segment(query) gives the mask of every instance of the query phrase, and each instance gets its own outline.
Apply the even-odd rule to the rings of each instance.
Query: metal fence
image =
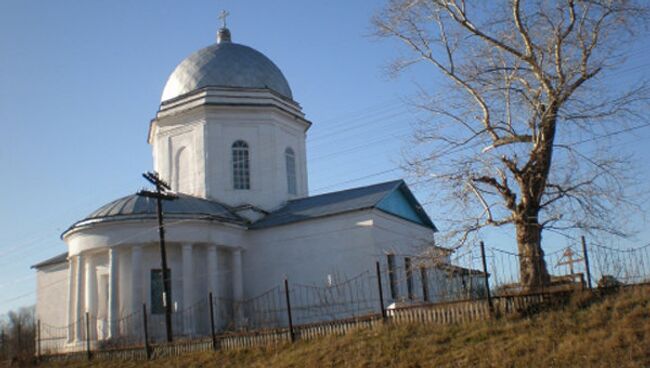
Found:
[[[574,244],[544,255],[544,259],[550,278],[549,283],[543,287],[554,289],[599,286],[604,287],[622,284],[637,284],[650,282],[650,244],[632,248],[615,248],[595,243],[588,244],[583,238]],[[498,294],[516,293],[522,291],[520,268],[523,256],[497,248],[488,248],[486,256],[490,275],[490,287]]]
[[[519,254],[482,245],[453,253],[444,253],[417,255],[387,254],[377,258],[376,266],[343,280],[329,280],[321,285],[301,283],[297,280],[282,280],[275,286],[256,296],[243,300],[205,295],[186,308],[172,312],[172,327],[175,341],[209,341],[215,349],[219,342],[236,341],[238,334],[253,331],[260,340],[279,338],[271,331],[280,331],[280,338],[293,340],[297,331],[309,331],[310,326],[331,322],[372,320],[380,316],[396,318],[405,314],[397,311],[413,308],[426,307],[433,311],[437,305],[483,300],[492,307],[492,300],[530,292],[520,285],[520,266],[524,257]],[[598,286],[645,283],[650,281],[650,244],[632,249],[619,249],[597,244],[588,245],[583,241],[543,256],[551,278],[540,292],[562,292]],[[144,304],[142,309],[110,322],[118,336],[110,336],[108,321],[89,314],[67,326],[54,326],[37,322],[36,351],[38,356],[75,351],[85,352],[90,357],[92,352],[132,348],[145,348],[148,357],[157,345],[166,341],[165,314],[153,314]],[[484,315],[484,306],[469,304],[466,309],[476,316]],[[448,318],[441,314],[441,320]]]

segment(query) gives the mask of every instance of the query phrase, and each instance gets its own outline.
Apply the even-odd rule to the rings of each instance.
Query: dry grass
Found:
[[[341,337],[330,337],[278,347],[208,353],[189,354],[182,357],[144,362],[125,362],[118,365],[126,367],[322,367],[650,367],[650,291],[635,290],[623,292],[595,302],[589,297],[577,296],[573,302],[561,311],[547,311],[528,318],[513,318],[455,326],[412,325],[386,326],[372,330],[363,330]],[[76,367],[102,367],[117,366],[116,362],[99,362],[95,364],[77,363]],[[51,365],[51,367],[74,366],[69,364]]]

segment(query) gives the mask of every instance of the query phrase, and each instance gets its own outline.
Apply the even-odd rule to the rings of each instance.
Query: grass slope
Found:
[[[343,336],[333,336],[307,342],[303,341],[290,345],[245,350],[190,354],[181,357],[145,362],[124,362],[119,366],[130,367],[383,367],[650,367],[650,292],[646,290],[627,291],[598,300],[584,295],[575,297],[563,310],[542,312],[527,318],[513,318],[452,326],[418,325],[385,326],[371,330],[362,330]],[[80,367],[103,367],[116,366],[116,362],[98,362],[94,364],[85,363],[49,365],[53,367],[71,366]]]

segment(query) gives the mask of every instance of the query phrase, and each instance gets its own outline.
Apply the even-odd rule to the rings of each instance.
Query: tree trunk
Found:
[[[517,241],[520,257],[519,261],[520,269],[520,282],[526,291],[534,291],[548,285],[550,281],[550,277],[547,270],[546,263],[544,259],[544,253],[541,246],[541,227],[536,219],[523,223],[516,223],[516,229]]]

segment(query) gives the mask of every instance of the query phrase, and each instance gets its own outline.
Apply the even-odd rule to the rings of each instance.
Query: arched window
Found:
[[[289,194],[297,194],[296,166],[295,157],[294,151],[290,148],[286,148],[285,153],[286,174],[287,178],[287,189]]]
[[[233,188],[237,190],[250,190],[250,173],[249,146],[245,141],[239,140],[234,142],[232,146],[233,183]]]
[[[191,160],[189,156],[189,150],[185,147],[181,147],[176,153],[174,165],[175,165],[174,174],[173,179],[171,185],[173,190],[188,193],[192,193],[193,189],[193,181],[190,176],[192,172],[191,164]]]

